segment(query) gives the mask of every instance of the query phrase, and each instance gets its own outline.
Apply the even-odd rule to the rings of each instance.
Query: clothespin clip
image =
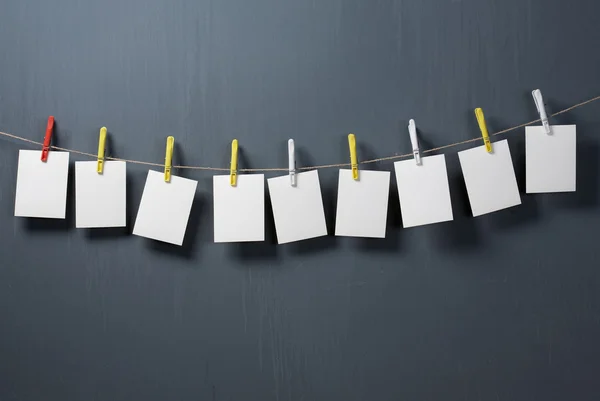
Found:
[[[546,134],[551,134],[551,130],[544,104],[542,94],[539,89],[532,90],[532,95],[543,126]]]
[[[288,163],[290,179],[291,186],[294,187],[296,186],[296,172],[295,151],[295,147],[294,140],[289,138],[288,143],[288,159],[289,163]]]
[[[416,126],[415,122],[412,118],[409,122],[409,124],[408,128],[413,151],[414,158],[417,165],[422,165],[421,160],[418,140]]]
[[[97,169],[97,173],[101,174],[103,173],[103,169],[105,156],[105,147],[106,143],[107,129],[106,127],[102,127],[100,130],[99,140],[98,153]]]
[[[351,160],[351,164],[353,179],[355,180],[359,180],[358,162],[356,150],[356,142],[355,135],[351,133],[351,134],[348,135],[348,140]]]
[[[481,108],[476,108],[475,110],[475,114],[481,131],[485,146],[486,150],[488,153],[492,153],[492,148],[487,127],[485,120],[484,114]]]
[[[167,139],[166,148],[164,175],[165,182],[169,183],[171,181],[172,159],[174,147],[174,137],[170,135]]]
[[[54,124],[54,117],[50,115],[47,122],[47,126],[43,144],[43,147],[41,157],[41,161],[46,162],[48,158],[48,156],[50,149],[51,140],[53,132]]]
[[[230,185],[235,187],[237,184],[237,173],[238,151],[238,140],[234,139],[232,142],[231,163],[230,166]]]

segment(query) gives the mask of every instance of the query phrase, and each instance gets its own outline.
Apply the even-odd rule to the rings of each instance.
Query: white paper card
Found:
[[[76,228],[85,228],[126,227],[126,163],[119,161],[105,161],[102,175],[97,172],[97,161],[75,162],[75,184]]]
[[[29,217],[63,219],[66,215],[66,207],[69,159],[69,152],[50,151],[46,162],[41,162],[41,150],[20,150],[19,154],[15,201],[15,217]]]
[[[342,236],[384,238],[386,233],[386,226],[390,179],[390,173],[386,172],[362,170],[359,171],[359,180],[354,180],[350,169],[340,169],[339,177],[335,236]]]
[[[327,231],[319,178],[317,170],[296,174],[296,187],[291,186],[289,175],[268,179],[268,185],[273,211],[278,243],[283,244],[327,235]]]
[[[458,154],[465,181],[473,216],[478,216],[521,204],[520,196],[507,140],[492,143],[493,153],[487,153],[484,145],[457,153]]]
[[[394,164],[397,182],[403,224],[405,228],[453,220],[453,216],[445,158],[444,154],[421,158],[422,165],[417,165],[414,159],[396,162]]]
[[[552,134],[546,134],[542,126],[526,127],[526,193],[572,192],[576,190],[576,125],[559,125],[551,127]]]
[[[183,242],[197,186],[197,181],[171,175],[171,180],[168,184],[164,179],[164,173],[150,170],[148,174],[134,227],[133,234],[144,237],[181,246]]]
[[[230,185],[230,175],[224,175],[213,176],[214,206],[214,242],[218,243],[225,242],[241,242],[264,241],[265,237],[264,195],[264,174],[239,174],[237,178],[237,183],[235,187]]]

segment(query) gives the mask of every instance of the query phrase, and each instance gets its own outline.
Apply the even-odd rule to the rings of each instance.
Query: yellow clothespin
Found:
[[[235,187],[237,184],[237,173],[238,151],[238,140],[234,139],[232,142],[231,163],[230,166],[230,185]]]
[[[164,175],[165,182],[169,183],[171,179],[172,159],[174,147],[174,137],[170,135],[167,139],[166,150],[165,164]]]
[[[356,149],[356,142],[355,135],[351,133],[348,136],[349,149],[350,149],[351,164],[353,179],[355,180],[359,180],[358,163]]]
[[[481,131],[485,146],[488,153],[492,153],[492,148],[487,127],[485,120],[484,114],[481,108],[476,108],[475,110],[475,114]]]
[[[98,153],[97,169],[97,173],[102,174],[103,172],[104,163],[105,155],[105,151],[107,132],[107,128],[103,126],[100,130],[99,140]]]

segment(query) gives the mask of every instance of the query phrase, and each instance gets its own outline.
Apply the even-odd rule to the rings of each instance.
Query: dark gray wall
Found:
[[[184,248],[180,249],[129,235],[129,231],[76,231],[73,220],[73,195],[69,199],[69,219],[63,223],[13,218],[17,152],[26,145],[0,138],[0,400],[598,400],[600,355],[599,189],[600,103],[555,118],[554,122],[578,124],[578,192],[574,194],[523,196],[523,206],[475,219],[470,217],[455,149],[447,152],[455,222],[402,230],[394,183],[387,239],[370,241],[330,237],[288,246],[276,246],[270,217],[266,244],[212,244],[211,173],[181,171],[177,173],[200,181]],[[537,118],[530,91],[539,86],[553,111],[600,94],[600,63],[597,0],[519,0],[325,0],[130,0],[84,1],[2,0],[0,7],[0,130],[41,140],[48,114],[57,116],[56,145],[95,152],[99,127],[109,126],[112,155],[161,163],[167,134],[176,136],[176,163],[228,167],[230,139],[238,138],[243,149],[241,167],[286,167],[286,140],[295,137],[301,165],[347,162],[347,132],[356,132],[362,160],[410,151],[406,122],[416,118],[424,148],[479,136],[472,108],[482,107],[493,131]],[[129,215],[134,219],[148,168],[129,164]],[[337,170],[321,171],[329,230],[333,229]],[[524,168],[523,129],[508,136],[522,191]],[[392,170],[389,163],[372,167]]]

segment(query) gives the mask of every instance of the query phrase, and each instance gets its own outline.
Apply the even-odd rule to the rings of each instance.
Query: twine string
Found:
[[[478,137],[422,151],[422,153],[430,153],[450,148],[475,142],[482,141],[482,137]],[[411,157],[413,153],[396,155],[361,161],[358,164],[369,164],[406,158]],[[600,95],[588,100],[578,103],[565,109],[552,114],[550,117],[554,117],[568,112],[578,108],[600,100]],[[143,161],[112,157],[106,157],[105,160],[120,161],[128,163],[164,168],[164,164],[147,162]],[[228,172],[229,168],[210,167],[200,166],[182,166],[173,166],[173,168],[195,170]],[[298,170],[303,170],[324,169],[340,167],[350,167],[351,163],[338,163],[336,164],[330,164],[300,167]],[[505,134],[542,121],[539,119],[531,121],[490,134],[490,136],[495,136]],[[64,148],[52,145],[51,148],[56,150],[69,152],[94,159],[97,159],[97,154],[88,153],[74,149]],[[0,136],[6,137],[34,145],[43,146],[43,143],[8,133],[0,132]],[[289,168],[245,168],[237,170],[241,172],[268,172],[283,171],[287,172]]]

